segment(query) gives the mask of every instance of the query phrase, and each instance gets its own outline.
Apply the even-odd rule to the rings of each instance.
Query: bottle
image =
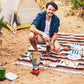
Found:
[[[72,56],[74,54],[74,50],[72,50]]]
[[[49,54],[50,50],[50,47],[49,42],[46,42],[46,54]]]
[[[15,21],[13,24],[14,29],[13,30],[14,35],[16,33],[16,29],[17,25]]]

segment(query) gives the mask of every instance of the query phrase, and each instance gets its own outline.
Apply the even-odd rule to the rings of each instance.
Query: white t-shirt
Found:
[[[48,35],[49,35],[50,26],[51,20],[49,22],[46,18],[46,23],[44,32]]]

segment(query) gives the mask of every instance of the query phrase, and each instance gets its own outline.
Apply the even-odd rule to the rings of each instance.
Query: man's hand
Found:
[[[46,42],[50,42],[50,38],[47,34],[43,33],[42,35],[44,39]]]
[[[51,50],[54,51],[54,42],[52,40],[50,43]]]

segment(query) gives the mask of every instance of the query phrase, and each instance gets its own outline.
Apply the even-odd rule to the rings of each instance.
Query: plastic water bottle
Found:
[[[74,54],[74,50],[72,50],[72,54]]]
[[[13,30],[14,35],[16,33],[16,29],[17,25],[15,21],[13,24],[14,29]]]

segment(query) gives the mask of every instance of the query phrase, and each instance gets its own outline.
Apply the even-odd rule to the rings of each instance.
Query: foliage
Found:
[[[3,27],[7,26],[3,23],[3,21],[4,17],[3,16],[0,20],[0,31],[2,28]]]
[[[71,0],[73,6],[73,10],[75,7],[75,9],[82,8],[84,11],[84,0]]]
[[[2,16],[0,19],[0,32],[3,26],[4,28],[6,26],[3,22],[4,17]],[[0,11],[1,13],[2,9],[0,6]]]

